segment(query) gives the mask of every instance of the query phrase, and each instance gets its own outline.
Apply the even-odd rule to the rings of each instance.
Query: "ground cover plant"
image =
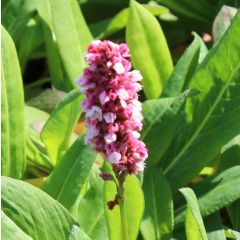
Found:
[[[82,0],[9,0],[2,1],[1,56],[1,164],[2,168],[1,187],[1,237],[7,240],[50,239],[109,240],[169,240],[209,240],[240,239],[240,14],[238,1],[210,0],[191,1],[183,0],[130,1]]]

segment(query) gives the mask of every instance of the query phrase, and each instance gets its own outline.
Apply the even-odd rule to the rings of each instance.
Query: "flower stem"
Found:
[[[122,240],[128,240],[128,231],[126,215],[125,207],[124,190],[124,186],[125,176],[119,178],[119,192],[118,190],[119,199],[120,213],[121,217],[122,233]]]

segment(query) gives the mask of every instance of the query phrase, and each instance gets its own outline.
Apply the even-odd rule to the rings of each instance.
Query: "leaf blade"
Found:
[[[172,61],[166,41],[160,26],[156,19],[145,8],[135,1],[131,0],[128,20],[126,32],[126,37],[128,45],[130,49],[133,64],[135,68],[141,71],[143,78],[144,91],[147,97],[151,99],[159,97],[163,89],[164,84],[166,83],[172,71],[173,67]],[[146,61],[149,64],[145,64]],[[142,61],[144,58],[144,62]]]

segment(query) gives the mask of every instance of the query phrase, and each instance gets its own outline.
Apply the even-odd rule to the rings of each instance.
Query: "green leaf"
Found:
[[[2,210],[21,230],[34,239],[42,239],[42,237],[53,240],[64,239],[89,240],[89,237],[78,227],[76,222],[64,207],[41,190],[29,184],[19,180],[15,180],[7,177],[2,177]]]
[[[135,68],[141,71],[143,78],[144,92],[148,98],[157,98],[160,96],[164,86],[168,79],[172,71],[173,67],[171,56],[168,48],[167,43],[161,28],[158,22],[152,14],[137,2],[133,0],[131,0],[127,26],[126,33],[127,42],[130,49],[132,61]]]
[[[2,112],[1,125],[2,133],[1,138],[2,146],[1,144],[2,164],[2,174],[16,178],[21,178],[24,172],[26,163],[25,154],[25,142],[24,119],[24,99],[22,81],[21,73],[14,44],[10,36],[4,28],[2,27],[1,31],[2,37],[1,51],[2,55],[1,67],[2,71],[1,76],[1,104]]]
[[[108,22],[105,30],[101,33],[99,37],[103,39],[116,32],[126,27],[128,18],[129,10],[130,9],[126,8],[122,10],[117,14]],[[157,5],[148,5],[144,4],[146,5],[142,5],[154,15],[157,16],[164,14],[169,13],[169,11],[167,8]],[[102,24],[103,22],[103,21],[101,22]],[[107,20],[103,20],[105,21]]]
[[[217,211],[216,213],[210,215],[206,218],[204,218],[204,223],[206,227],[207,234],[208,240],[218,240],[216,239],[226,240],[225,233],[224,235],[224,230],[221,222],[220,215]]]
[[[185,224],[186,236],[187,234],[187,240],[191,240],[195,239],[196,240],[208,240],[207,236],[203,221],[199,210],[197,199],[193,191],[189,188],[184,188],[180,189],[180,191],[184,196],[187,202],[187,206]]]
[[[14,239],[23,240],[32,240],[32,238],[30,237],[17,226],[2,210],[1,212],[1,230],[2,228],[1,236],[3,239],[10,240],[16,240]]]
[[[240,166],[235,166],[227,170],[213,178],[208,178],[202,182],[197,185],[193,187],[194,191],[198,197],[198,202],[202,217],[205,217],[228,205],[236,200],[240,198],[240,176],[239,174],[240,170]],[[176,210],[175,215],[175,229],[181,227],[184,221],[185,214],[184,205]]]
[[[50,113],[52,112],[58,103],[62,100],[63,100],[66,95],[66,93],[62,91],[60,91],[56,89],[47,89],[43,91],[42,91],[38,94],[27,101],[27,103],[28,105]],[[32,89],[30,89],[28,90],[32,92]]]
[[[163,93],[163,96],[169,96],[167,97],[177,96],[188,87],[190,81],[198,65],[203,59],[207,53],[207,49],[204,43],[200,37],[195,33],[194,34],[194,40],[184,53],[177,63],[167,83]]]
[[[19,48],[18,55],[20,64],[22,71],[23,72],[24,72],[28,60],[32,52],[42,45],[44,41],[43,38],[43,34],[42,27],[38,18],[34,19],[33,18],[28,21],[27,25],[22,34],[19,40]]]
[[[213,23],[213,36],[214,42],[215,42],[219,41],[226,31],[227,29],[230,25],[233,19],[237,12],[237,9],[229,6],[224,5],[219,12],[215,19]]]
[[[137,237],[142,216],[144,208],[144,199],[140,184],[136,177],[133,175],[128,175],[125,182],[125,207],[127,223],[129,240],[135,240]],[[119,205],[115,206],[113,210],[109,210],[107,206],[107,202],[114,199],[117,192],[115,183],[112,181],[106,181],[104,184],[104,206],[105,214],[107,222],[109,238],[111,240],[122,240],[121,231],[121,222]]]
[[[144,175],[143,188],[145,199],[145,209],[143,219],[141,225],[141,232],[144,239],[149,240],[147,239],[156,240],[160,239],[162,240],[166,239],[167,240],[171,238],[173,227],[173,204],[171,190],[169,185],[167,181],[160,170],[152,168],[145,170]]]
[[[6,4],[3,6],[2,13],[2,23],[13,39],[15,43],[17,43],[24,30],[26,26],[28,21],[33,13],[36,9],[40,1],[38,0],[31,0],[33,1],[24,0],[20,1],[16,0],[8,0]]]
[[[80,76],[85,65],[83,54],[86,50],[86,46],[91,42],[92,38],[81,12],[78,4],[76,0],[42,0],[39,9],[39,13],[43,21],[44,27],[44,34],[48,59],[49,63],[51,78],[53,85],[60,90],[68,91],[74,88],[76,78]]]
[[[41,138],[46,147],[46,149],[53,163],[55,164],[61,159],[62,155],[69,145],[73,131],[81,112],[80,107],[81,103],[83,99],[83,95],[80,95],[79,88],[70,92],[55,108],[50,117],[44,126],[43,130],[41,132]]]
[[[88,176],[94,161],[97,155],[91,150],[91,145],[84,145],[84,136],[82,136],[74,142],[74,143],[67,151],[58,164],[54,170],[43,185],[42,189],[68,209],[71,209],[74,203],[78,197],[86,179]]]
[[[239,231],[240,231],[240,207],[239,209],[240,203],[240,196],[239,199],[235,201],[229,205],[227,207],[227,211],[232,224],[234,230]]]
[[[50,162],[49,158],[46,154],[44,146],[40,139],[40,133],[49,116],[47,113],[35,108],[27,106],[24,107],[25,113],[25,120],[26,118],[25,124],[27,136],[26,143],[26,155],[28,162],[30,161],[35,164],[39,165],[51,170],[53,168],[53,164]]]
[[[94,165],[87,182],[88,189],[82,200],[80,202],[78,210],[78,216],[77,218],[79,223],[82,228],[92,239],[97,240],[108,239],[108,235],[106,222],[104,213],[103,194],[103,187],[104,183],[102,179],[101,179],[99,175],[101,171]]]
[[[186,94],[182,94],[180,97],[164,98],[145,101],[143,105],[143,113],[144,119],[143,121],[142,139],[146,144],[148,149],[148,158],[147,162],[148,166],[151,165],[157,164],[168,147],[171,142],[176,130],[177,124],[179,121],[178,113],[185,100]]]
[[[187,100],[186,112],[188,120],[188,124],[182,126],[177,137],[178,142],[174,144],[174,150],[168,157],[169,163],[164,172],[170,182],[173,191],[186,184],[200,172],[204,166],[214,158],[225,144],[240,132],[240,100],[239,93],[240,87],[239,83],[240,67],[240,60],[239,41],[240,31],[239,27],[240,21],[240,13],[238,13],[229,29],[216,47],[211,50],[194,75],[189,87],[201,93]]]

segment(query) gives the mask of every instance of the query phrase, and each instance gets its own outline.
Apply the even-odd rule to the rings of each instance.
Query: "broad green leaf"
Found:
[[[137,178],[133,175],[128,175],[126,179],[124,187],[125,187],[125,207],[127,223],[129,240],[135,240],[137,237],[142,216],[144,208],[144,199],[140,184]],[[111,181],[107,181],[104,185],[104,207],[106,219],[108,227],[109,240],[122,240],[121,231],[121,222],[119,205],[115,206],[113,210],[109,210],[107,206],[107,202],[114,200],[115,196],[117,192],[115,183]]]
[[[187,202],[187,206],[185,223],[185,227],[187,238],[187,240],[208,240],[207,236],[203,221],[199,210],[197,199],[193,191],[189,188],[183,188],[179,190],[184,196]]]
[[[80,76],[85,65],[83,55],[86,50],[86,46],[91,42],[92,38],[81,12],[77,0],[70,0],[66,1],[62,0],[42,0],[39,9],[39,13],[43,21],[44,27],[44,34],[49,65],[52,83],[57,89],[61,90],[68,91],[74,88],[76,78]]]
[[[217,211],[216,213],[212,214],[207,217],[203,219],[206,228],[208,240],[218,240],[216,239],[226,240],[225,233],[224,235],[224,230],[221,222],[220,215]]]
[[[228,27],[230,26],[231,22],[236,14],[237,13],[237,9],[229,6],[223,5],[221,9],[215,19],[213,25],[213,36],[214,42],[215,42],[219,41],[224,34]]]
[[[105,30],[101,33],[99,37],[101,38],[105,38],[114,33],[126,27],[128,18],[129,10],[128,8],[125,8],[116,15],[108,22]],[[142,5],[154,15],[157,16],[164,14],[169,13],[169,11],[167,8],[157,5],[148,5],[144,4],[146,5]]]
[[[240,238],[240,233],[237,231],[235,231],[231,229],[225,227],[224,232],[225,232],[225,236],[230,239],[232,239],[239,240]]]
[[[195,186],[193,188],[198,198],[198,202],[202,217],[205,217],[228,205],[236,200],[240,198],[240,176],[239,174],[240,170],[240,166],[236,166],[231,168],[230,168],[213,178],[208,178],[202,182]],[[175,215],[175,227],[176,229],[182,226],[185,216],[184,205],[176,210]]]
[[[43,34],[42,27],[38,18],[34,19],[35,18],[31,18],[28,22],[26,27],[23,32],[22,35],[19,40],[19,46],[18,55],[20,64],[22,71],[23,72],[24,72],[28,60],[32,52],[42,45],[44,40],[43,39]]]
[[[82,200],[80,202],[78,210],[78,214],[77,218],[79,223],[82,228],[86,233],[90,237],[95,240],[108,239],[108,235],[106,222],[104,213],[103,196],[103,187],[104,183],[100,176],[99,177],[100,171],[98,167],[94,166],[90,174],[89,179],[87,182],[88,189]]]
[[[144,194],[145,198],[145,207],[143,219],[141,225],[141,232],[145,240],[151,239],[152,240],[156,240],[160,239],[162,240],[166,239],[167,240],[171,238],[173,227],[173,204],[171,190],[169,185],[167,181],[160,170],[152,168],[145,170],[144,174],[143,189]]]
[[[62,239],[89,240],[89,237],[78,227],[77,223],[63,206],[39,189],[25,182],[6,177],[2,177],[2,210],[21,230],[34,239],[40,239],[44,238],[53,240]]]
[[[89,174],[96,156],[96,154],[91,150],[91,146],[84,144],[84,135],[74,142],[74,144],[69,148],[60,161],[54,170],[43,185],[42,189],[68,209],[71,209],[74,203],[78,197],[83,186],[85,181]]]
[[[41,138],[46,147],[46,149],[53,163],[56,164],[60,159],[62,155],[69,145],[73,131],[81,112],[80,107],[81,103],[83,99],[83,95],[80,95],[79,90],[77,89],[71,91],[55,108],[50,117],[46,123],[41,133]]]
[[[2,174],[16,178],[21,178],[25,169],[26,162],[25,155],[25,142],[24,119],[24,99],[22,81],[21,73],[14,44],[10,36],[2,26],[1,32],[2,36],[1,53],[2,53],[1,66],[1,106],[2,112],[1,125],[1,129],[2,133],[1,138],[2,146],[1,144],[2,164]]]
[[[167,97],[177,96],[184,90],[187,88],[190,81],[198,65],[203,59],[207,53],[207,49],[204,43],[200,37],[196,34],[194,34],[194,40],[184,53],[177,63],[169,79],[163,92],[163,96],[169,96]]]
[[[16,240],[14,239],[23,240],[32,240],[32,238],[30,237],[24,232],[9,218],[8,217],[2,210],[1,213],[1,229],[2,229],[1,233],[1,237],[2,239],[11,240]]]
[[[216,47],[211,50],[194,75],[190,84],[190,88],[199,92],[199,94],[187,100],[187,104],[186,111],[188,120],[188,124],[181,128],[177,137],[178,141],[178,145],[174,143],[176,150],[168,155],[169,163],[164,172],[170,182],[173,191],[186,184],[200,172],[206,164],[212,160],[216,156],[223,146],[240,132],[240,97],[238,93],[240,88],[239,82],[240,70],[240,59],[239,42],[240,30],[239,26],[240,22],[240,13],[238,13],[229,29]]]
[[[32,1],[26,0],[21,0],[23,1],[15,0],[8,0],[6,4],[5,3],[2,9],[2,23],[13,39],[15,43],[17,43],[24,30],[26,27],[28,21],[33,14],[34,10],[36,10],[37,7],[40,1],[38,0],[30,0]]]
[[[161,28],[158,22],[152,14],[146,9],[134,0],[131,0],[126,32],[126,37],[128,45],[130,49],[132,62],[135,68],[141,71],[143,78],[144,91],[147,97],[151,99],[156,98],[160,96],[164,86],[168,79],[172,71],[173,67],[171,56],[168,47],[167,43]]]
[[[151,165],[157,164],[168,147],[171,142],[176,130],[177,124],[179,120],[178,114],[180,109],[184,102],[185,98],[187,94],[182,94],[181,96],[177,97],[156,99],[152,100],[148,100],[144,102],[143,107],[143,113],[144,119],[143,121],[142,139],[146,144],[148,149],[148,158],[147,162],[148,166]]]

